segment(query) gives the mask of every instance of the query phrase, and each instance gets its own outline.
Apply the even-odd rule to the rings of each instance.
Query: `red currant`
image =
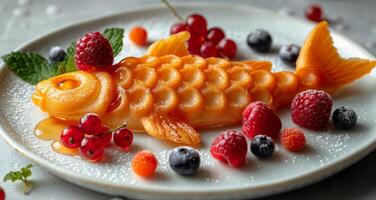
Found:
[[[63,131],[60,136],[60,139],[63,145],[68,148],[78,148],[80,145],[84,137],[84,132],[79,127],[75,126],[67,126]]]
[[[306,10],[305,14],[306,18],[310,20],[315,22],[319,22],[323,20],[323,14],[321,6],[317,4],[311,4]]]
[[[82,141],[80,148],[79,148],[81,156],[85,159],[91,161],[99,161],[104,155],[104,144],[103,140],[98,137],[94,136],[86,136]]]
[[[210,42],[206,42],[201,46],[200,53],[201,51],[201,56],[205,58],[213,57],[217,57],[218,55],[218,51],[215,44]]]
[[[181,22],[180,22],[178,23],[177,23],[173,25],[172,26],[170,30],[170,33],[171,35],[174,34],[184,31],[188,31],[188,28],[186,24]]]
[[[5,200],[5,192],[0,186],[0,200]]]
[[[203,38],[195,36],[192,35],[190,39],[188,41],[188,52],[189,50],[190,54],[195,55],[200,55],[200,49],[203,42]]]
[[[205,18],[201,15],[197,14],[193,14],[189,16],[188,17],[186,20],[186,24],[188,25],[188,29],[191,34],[197,36],[206,36],[207,30],[207,22]]]
[[[119,147],[124,150],[129,150],[133,141],[133,134],[129,129],[122,127],[124,128],[117,129],[114,133],[113,135],[114,139],[114,143]]]
[[[81,118],[80,122],[80,126],[87,135],[95,135],[99,134],[102,126],[101,124],[101,120],[98,115],[97,115],[93,113],[88,113],[90,114],[87,114],[83,117]]]
[[[216,44],[222,40],[224,37],[225,39],[225,34],[221,28],[217,27],[212,27],[214,28],[209,29],[206,37],[208,41],[210,41]]]
[[[219,46],[219,50],[221,54],[222,55],[230,59],[234,57],[236,54],[237,50],[237,46],[235,42],[233,40],[229,39],[224,39],[222,40],[221,40],[218,46]]]
[[[104,147],[109,147],[111,143],[112,135],[112,134],[109,128],[105,126],[104,125],[101,129],[100,133],[102,133],[96,136],[103,140]]]

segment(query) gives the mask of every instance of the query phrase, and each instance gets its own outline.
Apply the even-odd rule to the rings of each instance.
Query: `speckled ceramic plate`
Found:
[[[192,177],[180,177],[169,168],[167,159],[169,150],[173,147],[144,134],[136,134],[132,153],[123,153],[112,147],[106,151],[108,159],[102,163],[96,164],[73,157],[61,155],[53,152],[50,147],[50,142],[38,140],[33,134],[33,127],[47,115],[31,104],[31,97],[34,87],[22,81],[3,66],[1,70],[0,103],[1,109],[0,120],[2,137],[20,153],[52,173],[75,184],[105,193],[143,199],[196,199],[200,198],[215,199],[242,198],[263,196],[296,188],[315,182],[341,170],[360,159],[373,150],[376,145],[376,94],[374,87],[376,80],[370,75],[351,85],[340,90],[334,97],[334,106],[349,105],[359,113],[359,124],[351,131],[336,131],[331,128],[324,132],[312,132],[307,130],[308,145],[305,151],[295,154],[278,147],[273,158],[264,160],[257,159],[249,153],[247,163],[243,168],[233,169],[214,160],[210,156],[208,150],[211,141],[222,129],[211,130],[202,132],[203,144],[201,148],[202,164],[198,174]],[[275,72],[283,69],[292,70],[280,62],[276,52],[260,55],[247,48],[245,41],[246,36],[252,29],[263,28],[270,31],[273,36],[275,50],[282,44],[291,43],[301,44],[313,25],[304,21],[256,8],[237,5],[211,3],[199,4],[176,4],[180,13],[185,16],[193,12],[203,13],[208,19],[210,26],[222,26],[228,37],[235,39],[239,48],[238,59],[264,59],[273,61]],[[128,30],[135,25],[142,25],[147,28],[151,39],[155,40],[167,36],[171,25],[176,19],[162,4],[151,6],[135,8],[119,13],[69,26],[36,39],[22,46],[18,50],[39,52],[45,55],[51,46],[65,46],[88,31],[95,30],[102,30],[107,27],[122,27]],[[135,152],[141,149],[148,149],[154,151],[158,157],[159,163],[156,176],[149,179],[143,179],[135,176],[130,169],[130,160]],[[333,33],[334,40],[342,55],[348,57],[356,56],[366,58],[373,58],[368,52],[348,39],[338,34]],[[134,46],[125,38],[125,47],[117,60],[126,56],[141,56],[146,50]],[[285,110],[280,113],[284,127],[294,126],[289,116],[289,111]],[[229,127],[234,130],[241,127]]]

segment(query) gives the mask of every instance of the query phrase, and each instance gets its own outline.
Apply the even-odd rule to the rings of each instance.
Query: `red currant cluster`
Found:
[[[233,40],[225,38],[225,33],[221,28],[217,27],[210,28],[208,31],[207,26],[207,21],[202,15],[198,14],[193,14],[188,16],[185,22],[179,22],[173,25],[170,30],[170,34],[175,34],[179,32],[186,31],[190,32],[191,36],[188,42],[188,49],[191,54],[195,55],[199,55],[206,58],[209,57],[222,57],[230,59],[236,55],[237,49],[237,45]]]
[[[124,150],[129,150],[133,141],[133,136],[132,132],[128,129],[124,127],[120,127],[112,131],[107,127],[103,125],[100,118],[95,114],[90,113],[82,117],[78,126],[69,126],[65,128],[61,134],[60,138],[61,142],[65,147],[73,149],[78,148],[81,156],[87,160],[94,161],[99,161],[104,155],[104,149],[110,146],[112,138],[115,145]]]

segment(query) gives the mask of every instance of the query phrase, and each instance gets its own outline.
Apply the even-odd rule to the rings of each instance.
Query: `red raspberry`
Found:
[[[98,32],[89,32],[82,38],[76,41],[76,47],[75,58],[77,67],[81,70],[89,70],[93,68],[102,68],[111,67],[113,63],[114,58],[113,57],[113,53],[111,45],[108,40],[104,37]]]
[[[227,163],[232,167],[238,167],[242,165],[245,161],[246,160],[247,148],[247,142],[245,138],[240,132],[234,131],[226,131],[217,136],[213,142],[210,148],[210,151],[213,158]]]
[[[332,106],[332,99],[329,94],[323,91],[315,90],[308,90],[301,92],[295,96],[292,102],[291,107],[291,112],[292,120],[297,124],[303,127],[308,128],[314,130],[320,130],[325,128],[329,120],[331,112]]]
[[[264,103],[260,101],[251,103],[247,106],[243,112],[243,119],[242,128],[243,134],[252,140],[256,135],[266,135],[273,138],[276,138],[280,131],[282,126],[281,120],[280,119],[275,112]]]
[[[298,151],[304,148],[306,141],[305,135],[304,135],[303,131],[297,128],[287,128],[282,132],[280,140],[281,140],[281,144],[288,150],[294,152]]]

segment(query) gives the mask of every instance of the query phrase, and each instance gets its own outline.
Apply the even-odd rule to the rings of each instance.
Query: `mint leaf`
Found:
[[[35,84],[42,80],[47,79],[58,74],[58,69],[57,65],[49,65],[47,60],[38,54],[34,53],[12,52],[2,57],[2,58],[9,68],[12,71],[22,79],[27,82],[31,84]]]
[[[31,190],[32,186],[32,184],[28,179],[32,174],[31,170],[30,170],[32,167],[32,165],[30,164],[25,167],[22,168],[18,171],[12,171],[5,175],[3,179],[4,182],[10,181],[12,182],[19,181],[23,182],[24,186],[24,193],[26,194]]]
[[[118,55],[122,49],[123,45],[123,39],[124,29],[120,28],[107,28],[103,33],[103,34],[109,41],[113,50],[113,53],[114,57]]]
[[[59,63],[58,64],[58,74],[62,74],[70,72],[77,71],[77,68],[76,68],[74,56],[75,52],[76,42],[72,42],[68,48],[67,48],[66,52],[67,52],[65,60]]]
[[[14,182],[18,180],[21,180],[22,179],[22,175],[21,172],[17,171],[12,171],[10,172],[4,176],[3,180],[4,182],[9,181]]]
[[[23,178],[26,179],[32,175],[31,170],[30,170],[32,166],[30,163],[28,166],[27,164],[27,166],[20,169],[20,171],[22,175]]]
[[[22,79],[27,82],[34,85],[40,81],[62,74],[70,72],[77,71],[75,60],[75,54],[76,42],[72,42],[69,46],[66,51],[67,52],[65,60],[61,62],[54,64],[49,64],[47,60],[39,54],[34,53],[12,52],[2,57],[2,58],[9,68],[12,71]],[[121,28],[108,28],[102,33],[109,41],[113,50],[114,57],[117,56],[123,47],[123,38],[124,30]]]

